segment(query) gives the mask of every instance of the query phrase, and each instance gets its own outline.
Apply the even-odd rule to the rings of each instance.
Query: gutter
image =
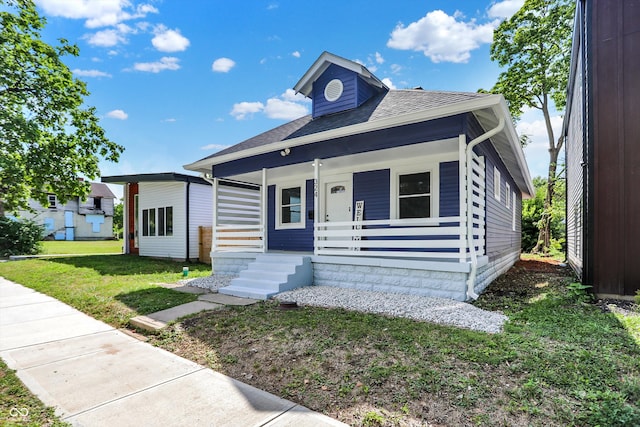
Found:
[[[467,144],[466,151],[466,164],[467,194],[467,245],[469,249],[471,257],[471,270],[467,282],[467,298],[471,298],[475,300],[480,296],[474,290],[478,264],[477,255],[473,238],[473,204],[472,200],[473,192],[472,167],[472,151],[475,146],[487,140],[502,131],[505,126],[505,122],[504,117],[500,116],[499,121],[496,127],[477,137]]]

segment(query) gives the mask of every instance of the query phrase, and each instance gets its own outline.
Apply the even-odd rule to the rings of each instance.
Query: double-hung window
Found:
[[[278,219],[277,228],[304,228],[305,226],[304,214],[303,216],[305,199],[303,186],[284,185],[277,187]]]
[[[494,198],[499,201],[501,200],[501,175],[499,170],[494,165],[494,172],[493,174],[494,178],[493,182],[494,188]]]
[[[426,171],[414,173],[398,175],[398,219],[417,218],[426,218],[431,216],[431,201],[432,197],[431,178],[431,172]]]

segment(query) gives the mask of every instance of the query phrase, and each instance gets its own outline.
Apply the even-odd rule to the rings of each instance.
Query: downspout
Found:
[[[190,263],[190,186],[191,182],[187,180],[186,193],[186,261]]]
[[[473,195],[472,160],[472,151],[475,146],[487,140],[502,131],[505,125],[504,117],[500,117],[498,125],[494,128],[490,130],[470,141],[466,148],[466,159],[467,199],[467,245],[469,248],[471,259],[471,270],[467,282],[467,297],[475,300],[479,296],[474,290],[478,264],[477,255],[473,238],[473,204],[472,199]]]

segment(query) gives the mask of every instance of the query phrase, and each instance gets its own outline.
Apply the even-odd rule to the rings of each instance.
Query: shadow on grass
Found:
[[[47,259],[48,262],[60,263],[69,265],[79,268],[89,268],[98,272],[102,275],[125,275],[146,274],[181,273],[183,266],[188,266],[191,271],[211,271],[211,265],[199,263],[180,262],[163,259],[157,259],[132,255],[88,255],[79,257],[64,257]]]
[[[141,315],[144,315],[167,309],[179,305],[197,300],[197,295],[179,292],[169,289],[159,287],[155,287],[119,294],[113,297]]]

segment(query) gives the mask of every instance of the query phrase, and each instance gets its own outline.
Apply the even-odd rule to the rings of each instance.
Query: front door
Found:
[[[324,186],[325,202],[325,216],[324,220],[328,222],[337,222],[352,221],[352,199],[351,182],[348,180],[338,180],[326,182]]]

